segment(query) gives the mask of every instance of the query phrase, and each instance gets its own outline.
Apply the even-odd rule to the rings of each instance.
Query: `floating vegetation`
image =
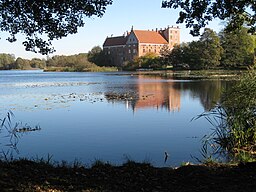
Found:
[[[0,111],[13,110],[11,111],[20,110],[26,111],[43,110],[50,110],[54,109],[65,108],[70,106],[70,103],[77,102],[87,102],[92,103],[99,102],[103,102],[105,98],[102,92],[90,93],[82,93],[70,92],[72,93],[60,94],[42,94],[44,95],[36,94],[29,94],[19,95],[19,97],[6,96],[4,97],[3,98],[5,105],[1,108],[0,106]]]
[[[14,116],[13,112],[9,110],[3,119],[0,119],[1,124],[0,125],[0,130],[2,135],[3,133],[4,137],[2,138],[2,142],[3,146],[8,147],[4,150],[2,146],[2,150],[0,153],[1,154],[0,158],[8,159],[7,158],[7,156],[11,156],[12,158],[13,150],[17,153],[19,152],[17,146],[22,133],[26,133],[34,131],[38,131],[42,129],[41,128],[38,124],[34,127],[32,127],[26,124],[24,126],[22,122],[13,122]]]
[[[57,87],[74,86],[81,86],[86,85],[99,84],[101,83],[91,82],[33,82],[35,83],[31,82],[33,83],[23,83],[11,84],[11,86],[18,87],[34,88],[47,87]]]
[[[106,93],[105,96],[107,100],[118,101],[130,101],[135,100],[139,98],[138,94],[134,92],[118,93],[112,92],[108,92],[110,93]]]
[[[31,132],[36,131],[40,131],[41,129],[42,128],[38,125],[34,127],[31,127],[27,125],[21,128],[17,128],[15,131],[20,133]]]

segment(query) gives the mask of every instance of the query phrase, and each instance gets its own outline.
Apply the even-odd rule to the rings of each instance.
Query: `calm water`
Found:
[[[137,161],[149,161],[156,166],[175,166],[188,161],[197,162],[192,156],[200,158],[201,138],[210,132],[211,125],[203,118],[192,122],[192,118],[211,108],[214,102],[218,101],[221,90],[227,86],[227,81],[196,81],[165,79],[154,77],[121,73],[44,73],[40,71],[0,71],[0,118],[4,117],[7,111],[11,110],[15,115],[12,119],[12,124],[18,123],[23,125],[27,124],[32,127],[38,125],[43,129],[36,131],[18,134],[19,138],[17,143],[18,155],[15,151],[13,156],[35,158],[46,158],[50,154],[53,160],[59,161],[64,160],[70,162],[77,160],[89,165],[96,160],[108,161],[114,164],[122,164],[127,158]],[[6,135],[3,131],[0,135],[2,140],[1,149],[6,152],[11,149],[5,145]],[[165,150],[171,155],[164,164],[164,154]]]

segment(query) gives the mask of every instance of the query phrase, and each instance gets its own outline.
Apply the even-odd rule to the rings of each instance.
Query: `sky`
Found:
[[[77,34],[71,35],[68,36],[59,40],[54,40],[53,45],[56,51],[52,54],[49,55],[50,57],[54,55],[71,55],[81,53],[86,53],[91,50],[95,46],[102,46],[107,36],[122,36],[126,31],[130,31],[132,27],[137,30],[148,30],[164,28],[168,26],[179,26],[181,29],[181,42],[189,42],[197,39],[189,34],[190,29],[186,29],[185,24],[176,24],[179,14],[179,10],[161,8],[161,0],[113,0],[113,4],[107,7],[105,14],[100,18],[95,16],[91,18],[86,18],[84,27],[79,29]],[[28,59],[37,58],[45,58],[47,57],[40,54],[36,54],[31,52],[27,52],[22,44],[22,40],[25,37],[21,35],[17,35],[18,41],[14,43],[10,43],[5,40],[8,35],[0,31],[0,53],[5,53],[14,54],[16,58],[20,57]],[[224,27],[219,24],[220,22],[216,20],[211,22],[208,26],[217,32]]]

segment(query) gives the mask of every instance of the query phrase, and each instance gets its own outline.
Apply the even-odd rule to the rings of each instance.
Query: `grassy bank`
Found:
[[[169,78],[172,77],[178,79],[237,79],[237,77],[242,75],[243,74],[248,72],[245,70],[241,71],[243,70],[176,70],[174,71],[166,71],[165,73],[163,72],[162,71],[161,76]]]
[[[114,72],[119,70],[115,67],[99,67],[95,66],[97,67],[85,68],[81,68],[81,69],[69,67],[49,67],[44,69],[44,72]]]
[[[232,80],[233,79],[237,80],[242,74],[248,73],[248,71],[246,70],[157,70],[153,71],[137,71],[129,72],[129,74],[132,73],[132,75],[140,75],[159,76],[165,78],[184,79],[182,80],[190,79],[188,80],[199,79],[197,80],[206,79],[228,79]]]
[[[231,191],[235,192],[242,191],[255,191],[256,185],[255,181],[256,177],[256,163],[251,163],[236,165],[223,165],[219,164],[205,165],[193,165],[183,166],[179,168],[157,168],[145,163],[137,163],[130,161],[120,166],[114,166],[107,164],[97,162],[89,168],[76,164],[69,166],[65,164],[61,164],[53,166],[47,162],[41,161],[38,162],[26,160],[17,160],[15,161],[7,162],[0,161],[0,187],[1,191],[26,191],[49,192],[76,191],[87,192],[114,191],[118,192],[125,191],[157,191],[161,192],[168,191],[168,192],[175,191],[183,192],[184,191]]]

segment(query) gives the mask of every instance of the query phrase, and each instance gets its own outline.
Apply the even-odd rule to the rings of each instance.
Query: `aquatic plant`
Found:
[[[29,126],[28,124],[24,124],[21,122],[13,122],[14,115],[12,111],[8,111],[4,117],[5,118],[0,119],[0,133],[3,133],[4,135],[1,144],[3,143],[7,148],[5,151],[2,147],[2,149],[0,158],[2,158],[6,160],[11,159],[13,159],[13,151],[16,151],[14,152],[19,153],[17,146],[19,140],[22,134],[25,133],[33,131],[37,131],[41,130],[41,128],[38,124],[34,127]],[[6,138],[7,140],[7,141],[5,140]]]
[[[219,103],[215,107],[215,108],[198,116],[197,118],[205,117],[208,121],[213,127],[213,132],[209,135],[205,136],[203,140],[204,142],[204,146],[202,150],[202,153],[209,157],[207,153],[214,154],[228,153],[230,158],[233,159],[238,156],[239,152],[246,152],[254,156],[256,149],[256,72],[254,71],[242,76],[240,80],[231,88],[225,91]]]

